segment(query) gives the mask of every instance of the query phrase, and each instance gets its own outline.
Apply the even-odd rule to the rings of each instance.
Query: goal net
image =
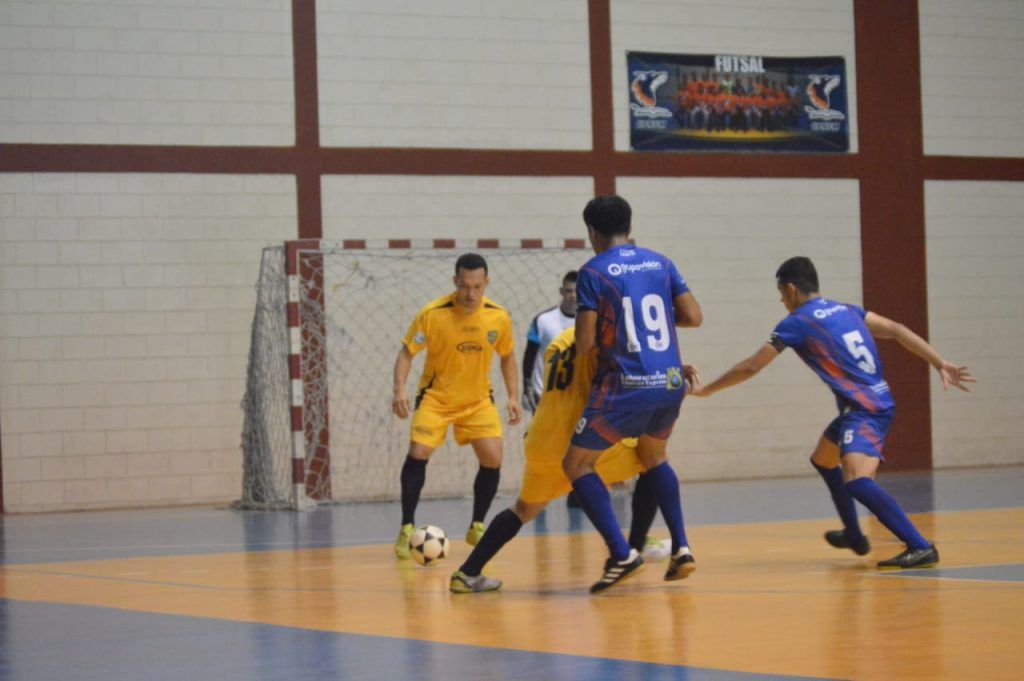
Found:
[[[477,250],[488,260],[490,281],[486,296],[511,312],[518,369],[529,323],[537,313],[558,304],[561,279],[567,271],[579,268],[589,256],[581,240],[570,240],[555,247],[534,239],[514,243],[485,240],[471,242],[437,241],[422,245],[396,240],[379,246],[362,241],[339,242],[301,241],[266,248],[262,255],[243,408],[243,491],[239,506],[246,508],[307,508],[318,502],[399,499],[399,476],[408,446],[410,421],[397,419],[391,412],[392,370],[401,341],[414,316],[423,305],[452,291],[453,264],[460,253]],[[431,456],[423,496],[459,496],[470,494],[478,465],[470,447],[456,447],[450,431],[448,441]],[[522,479],[524,426],[505,426],[502,491],[515,491]],[[503,417],[507,400],[496,357],[490,375],[496,402]],[[414,395],[425,352],[415,358],[409,381],[409,393]]]

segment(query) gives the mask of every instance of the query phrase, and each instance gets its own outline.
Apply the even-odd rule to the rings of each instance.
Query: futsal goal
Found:
[[[469,241],[437,240],[422,243],[408,240],[294,241],[264,249],[258,282],[243,408],[243,491],[238,507],[306,509],[325,502],[397,499],[400,495],[399,473],[408,448],[409,421],[396,418],[391,411],[392,370],[403,336],[422,305],[453,291],[454,263],[459,254],[476,250],[488,260],[490,283],[486,296],[506,308],[512,316],[518,367],[529,324],[537,313],[559,303],[559,286],[565,272],[579,268],[590,255],[581,239],[553,242],[531,239],[514,241],[485,239]],[[432,455],[423,496],[459,496],[471,494],[477,463],[470,447],[457,447],[450,439]],[[526,425],[506,426],[501,490],[517,490],[523,470],[522,442]],[[496,402],[503,417],[507,400],[496,357],[490,375]],[[417,355],[410,377],[409,394],[414,393],[425,353]]]

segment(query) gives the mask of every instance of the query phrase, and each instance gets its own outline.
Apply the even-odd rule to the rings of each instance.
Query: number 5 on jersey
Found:
[[[877,371],[877,365],[873,356],[870,350],[865,344],[862,334],[858,331],[850,331],[842,336],[848,350],[854,358],[858,360],[857,365],[863,372],[874,375]]]
[[[650,349],[659,352],[667,350],[670,346],[670,331],[663,298],[656,294],[647,294],[640,301],[640,311],[647,333],[645,334],[647,345]],[[635,353],[641,352],[642,348],[638,335],[634,315],[632,297],[626,296],[622,298],[624,324],[627,338],[627,351]]]

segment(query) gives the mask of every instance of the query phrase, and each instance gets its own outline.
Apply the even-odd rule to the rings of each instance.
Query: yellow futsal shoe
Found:
[[[414,530],[414,525],[410,523],[402,525],[399,533],[394,545],[394,551],[397,558],[402,560],[409,559],[410,555],[410,549],[409,542]]]
[[[500,589],[502,585],[502,581],[497,579],[492,579],[483,575],[471,576],[467,575],[461,571],[455,571],[450,578],[450,591],[454,593],[478,593],[483,592],[496,591]]]
[[[485,527],[483,522],[472,522],[465,535],[465,539],[468,544],[475,547],[482,537],[485,531]]]

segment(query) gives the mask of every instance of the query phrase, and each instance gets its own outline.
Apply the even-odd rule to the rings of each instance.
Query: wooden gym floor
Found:
[[[591,598],[585,589],[599,574],[604,548],[580,512],[558,501],[489,565],[488,573],[506,580],[501,593],[455,596],[447,592],[447,577],[469,551],[461,539],[471,506],[467,500],[424,501],[417,519],[445,527],[455,540],[450,560],[432,569],[394,560],[390,546],[398,522],[396,504],[340,505],[304,514],[197,509],[0,517],[0,679],[151,680],[442,679],[664,679],[707,680],[813,678],[840,679],[1020,679],[1024,673],[1024,467],[886,475],[881,479],[941,549],[940,568],[892,574],[875,571],[874,562],[901,549],[874,519],[863,519],[876,550],[865,559],[826,546],[820,534],[836,525],[826,490],[818,478],[683,485],[683,501],[699,570],[686,582],[662,583],[663,564],[651,564],[643,574],[605,595]],[[620,511],[628,515],[628,497],[615,498]],[[492,513],[510,501],[497,499]]]

